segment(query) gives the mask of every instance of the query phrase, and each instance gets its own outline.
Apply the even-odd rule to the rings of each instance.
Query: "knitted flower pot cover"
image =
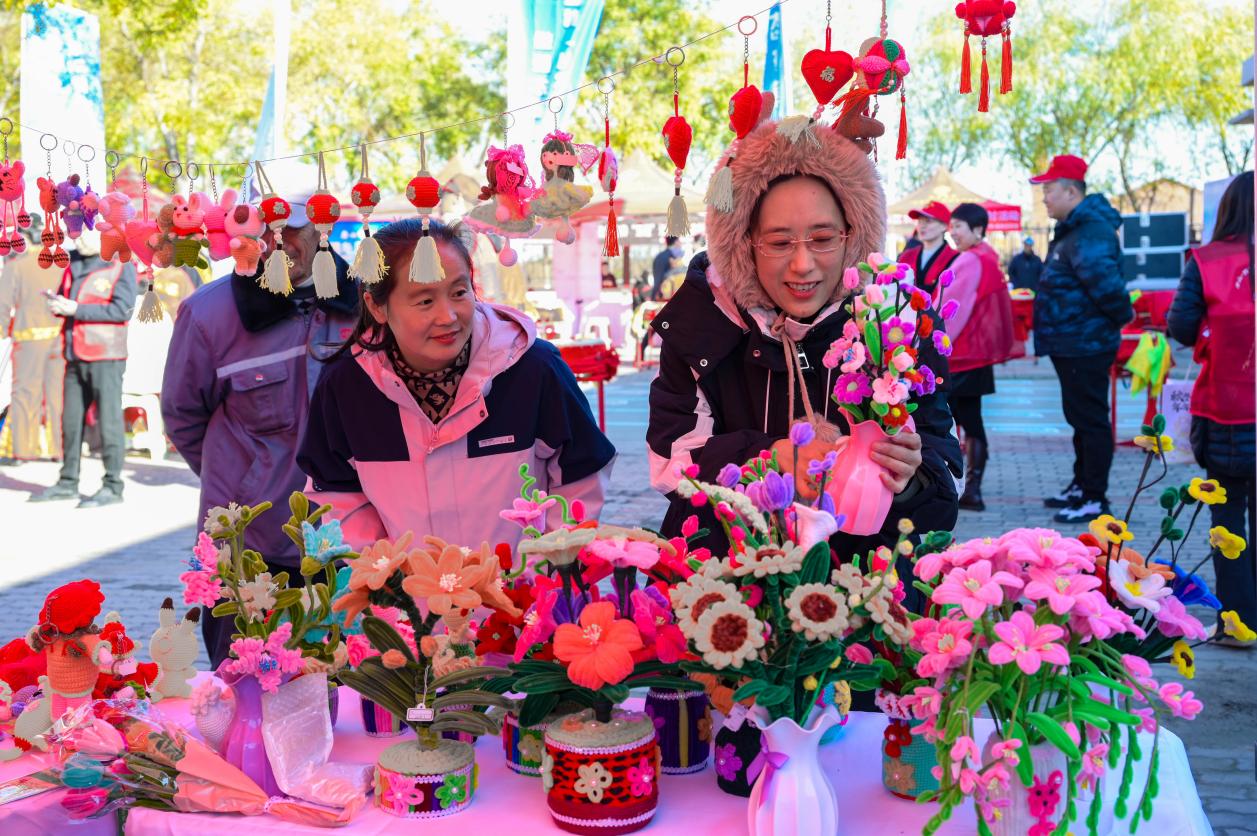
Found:
[[[367,735],[374,737],[393,737],[402,735],[408,730],[408,726],[404,725],[401,720],[384,708],[373,701],[363,697],[360,701],[363,726]]]
[[[458,813],[470,805],[478,782],[478,771],[474,762],[474,749],[465,743],[442,739],[435,749],[423,749],[417,741],[407,741],[391,746],[380,755],[374,774],[374,804],[389,814],[406,818],[436,818]]]
[[[610,836],[636,831],[650,822],[657,806],[660,752],[652,720],[646,714],[616,710],[609,724],[595,721],[591,710],[587,710],[552,723],[547,727],[541,775],[552,817],[557,827],[572,833]]]
[[[527,727],[520,728],[518,717],[513,711],[506,715],[502,728],[502,740],[508,768],[519,774],[533,776],[540,775],[545,743],[544,738],[548,723],[542,723]]]
[[[911,800],[930,790],[937,790],[940,784],[931,771],[938,764],[934,746],[920,736],[914,736],[911,731],[913,718],[909,710],[901,704],[899,695],[885,689],[878,689],[875,694],[875,704],[887,715],[888,723],[883,736],[883,785],[894,795]]]
[[[735,729],[723,724],[715,736],[714,745],[715,769],[719,788],[729,794],[742,797],[750,797],[753,781],[748,779],[748,769],[762,749],[762,732],[750,722],[744,722]]]
[[[650,688],[645,701],[645,711],[653,720],[661,752],[662,773],[667,774],[687,774],[701,771],[706,768],[710,753],[711,731],[711,718],[707,694],[701,690],[685,692]]]

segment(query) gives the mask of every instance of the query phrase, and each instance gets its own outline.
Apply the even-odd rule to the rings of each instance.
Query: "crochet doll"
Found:
[[[508,243],[511,237],[530,237],[539,227],[532,218],[530,202],[537,192],[529,175],[522,146],[514,145],[504,149],[490,147],[487,153],[486,174],[487,185],[483,186],[479,198],[485,202],[472,209],[465,219],[476,231],[504,236],[507,240],[499,252],[499,261],[508,267],[516,263],[517,255]]]
[[[125,234],[126,225],[135,217],[135,211],[128,196],[120,192],[108,192],[100,200],[100,219],[95,226],[100,233],[101,243],[100,258],[110,262],[116,254],[119,261],[124,263],[131,261],[132,251]]]
[[[589,203],[593,193],[592,187],[575,185],[574,180],[574,171],[580,160],[570,134],[557,130],[545,137],[541,155],[541,163],[544,174],[544,186],[531,203],[532,214],[539,218],[560,220],[559,240],[570,244],[575,237],[566,218]],[[585,145],[592,149],[596,160],[597,150]]]
[[[236,261],[235,273],[245,276],[253,276],[257,271],[258,264],[266,248],[261,238],[267,228],[257,208],[248,204],[237,204],[224,220],[226,233],[230,236],[228,247],[229,254]]]
[[[204,223],[209,203],[208,197],[198,192],[185,199],[177,194],[172,200],[172,230],[174,237],[174,254],[172,266],[208,267],[208,263],[202,255],[201,250],[207,246]]]

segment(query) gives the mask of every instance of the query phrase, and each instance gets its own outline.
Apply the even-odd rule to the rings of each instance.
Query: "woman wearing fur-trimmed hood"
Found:
[[[684,519],[696,509],[675,494],[679,470],[696,463],[702,479],[712,481],[727,462],[740,464],[772,448],[789,467],[793,452],[787,436],[792,422],[814,411],[818,439],[800,451],[804,462],[844,445],[849,428],[829,396],[833,381],[820,360],[851,315],[840,304],[850,292],[842,283],[843,271],[883,247],[886,219],[885,198],[865,142],[848,137],[860,130],[868,137],[870,119],[855,128],[845,122],[841,133],[798,116],[775,123],[765,119],[773,104],[769,96],[760,123],[721,160],[716,172],[727,167],[722,189],[709,190],[707,220],[708,251],[694,257],[683,286],[652,323],[662,342],[659,376],[651,386],[648,443],[653,485],[672,500],[661,529],[666,536],[676,536]],[[830,543],[843,558],[897,540],[897,520],[910,517],[918,530],[951,529],[956,520],[961,457],[944,391],[918,397],[914,428],[875,445],[873,458],[889,470],[885,479],[896,495],[883,530],[872,538],[837,534]],[[704,544],[720,555],[728,548],[721,529],[706,507],[697,511],[701,524],[712,532]],[[946,360],[929,344],[921,345],[921,361],[946,378]],[[784,342],[798,350],[798,374],[788,375]]]

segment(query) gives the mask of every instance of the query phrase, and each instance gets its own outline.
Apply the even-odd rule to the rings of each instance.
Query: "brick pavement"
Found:
[[[70,504],[27,505],[28,493],[56,481],[56,465],[35,463],[0,469],[0,518],[5,526],[0,548],[0,641],[25,632],[46,589],[88,575],[101,581],[107,595],[106,607],[120,610],[132,633],[146,643],[156,626],[156,611],[162,597],[179,595],[178,573],[195,536],[196,480],[179,461],[157,463],[128,458],[125,474],[127,503],[110,508],[79,511]],[[1050,364],[1020,361],[999,370],[997,394],[987,400],[986,414],[993,453],[983,491],[989,508],[984,513],[962,513],[956,532],[962,538],[992,534],[1020,526],[1051,526],[1051,517],[1040,501],[1068,481],[1072,447],[1060,412],[1058,387]],[[1257,832],[1257,788],[1253,774],[1253,747],[1257,732],[1257,652],[1210,648],[1198,652],[1198,676],[1189,686],[1206,701],[1206,711],[1193,723],[1174,722],[1169,726],[1185,740],[1206,811],[1220,836]],[[651,490],[643,440],[651,373],[625,374],[606,388],[608,432],[619,453],[604,517],[617,522],[653,526],[661,519],[666,502]],[[1143,462],[1137,450],[1119,447],[1113,468],[1111,499],[1123,511]],[[1119,391],[1121,433],[1128,438],[1138,426],[1144,400]],[[99,460],[88,459],[84,466],[83,491],[95,490],[101,472]],[[1138,536],[1155,524],[1155,510],[1142,505],[1132,524]],[[1171,468],[1170,482],[1189,479],[1194,467],[1182,465]],[[1211,566],[1201,572],[1211,580]]]

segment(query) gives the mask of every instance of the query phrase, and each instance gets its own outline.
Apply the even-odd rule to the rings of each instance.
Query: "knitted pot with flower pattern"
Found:
[[[374,778],[374,803],[387,813],[404,818],[437,818],[457,813],[469,806],[478,783],[478,771],[474,761],[474,750],[470,745],[457,741],[442,739],[434,749],[423,748],[416,740],[393,745],[381,753],[376,766]]]
[[[653,721],[647,714],[615,710],[609,723],[596,722],[591,709],[551,723],[546,732],[541,775],[553,821],[561,829],[572,833],[613,835],[639,830],[651,821],[658,803],[658,780],[660,773],[660,754]]]

